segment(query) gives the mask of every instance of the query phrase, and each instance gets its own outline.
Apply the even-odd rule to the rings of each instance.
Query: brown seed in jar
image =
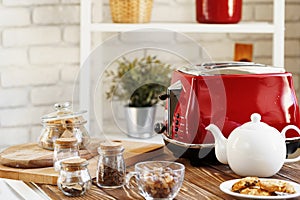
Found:
[[[99,182],[101,185],[110,186],[118,186],[123,184],[125,180],[125,178],[124,180],[125,175],[123,172],[119,171],[116,169],[110,167],[106,165],[102,165],[104,166],[99,170],[98,179],[99,177]]]

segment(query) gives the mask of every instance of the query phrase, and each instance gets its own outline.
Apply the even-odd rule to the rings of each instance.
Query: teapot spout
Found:
[[[228,164],[227,155],[227,140],[224,136],[220,130],[216,125],[212,124],[209,124],[205,129],[209,131],[213,134],[215,141],[215,154],[218,161],[224,164]]]

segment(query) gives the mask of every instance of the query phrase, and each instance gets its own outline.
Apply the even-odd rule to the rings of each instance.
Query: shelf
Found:
[[[162,29],[175,31],[189,33],[189,32],[198,33],[275,33],[275,28],[274,24],[265,22],[242,22],[237,24],[211,24],[189,23],[151,23],[137,24],[115,23],[94,23],[90,24],[90,30],[96,32],[96,31],[103,32],[120,32],[137,30],[142,29],[150,29],[148,28],[157,29]]]

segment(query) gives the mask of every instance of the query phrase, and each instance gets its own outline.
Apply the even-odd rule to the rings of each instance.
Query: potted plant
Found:
[[[111,85],[106,94],[107,99],[113,100],[124,101],[125,107],[125,116],[127,127],[128,135],[133,137],[146,138],[153,136],[153,127],[156,109],[156,105],[159,100],[158,96],[165,92],[170,83],[171,73],[172,70],[170,65],[162,62],[155,56],[146,56],[141,58],[137,58],[130,60],[124,57],[116,62],[118,66],[116,70],[106,70],[105,73],[107,77],[111,79]]]

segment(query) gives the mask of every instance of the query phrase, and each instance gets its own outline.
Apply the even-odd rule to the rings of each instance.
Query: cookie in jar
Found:
[[[41,121],[43,127],[40,134],[38,141],[39,146],[45,149],[54,150],[55,140],[59,138],[76,138],[78,142],[80,149],[84,149],[90,141],[90,137],[84,125],[88,122],[84,119],[83,115],[87,111],[73,111],[69,102],[65,102],[63,103],[56,103],[54,106],[55,111],[49,114],[42,116]]]

